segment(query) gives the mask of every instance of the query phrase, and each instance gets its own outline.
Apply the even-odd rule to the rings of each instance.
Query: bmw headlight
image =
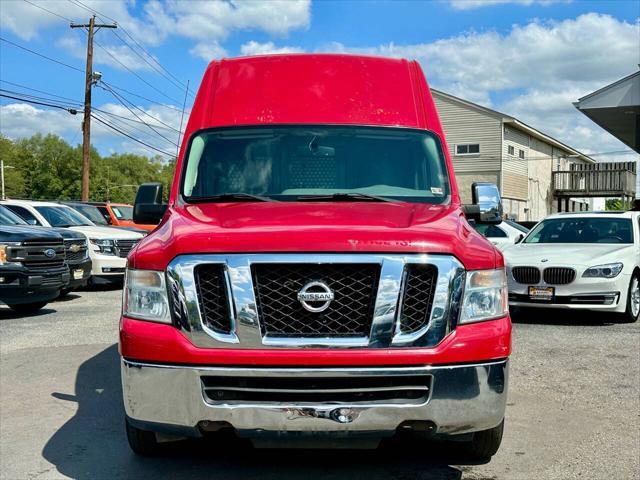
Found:
[[[490,270],[479,270],[467,272],[465,284],[464,295],[459,323],[461,324],[478,322],[500,318],[506,315],[508,311],[507,285],[505,271],[504,269],[494,269]]]
[[[622,271],[623,267],[623,263],[612,263],[606,264],[593,266],[589,268],[581,275],[585,278],[614,278]]]
[[[125,282],[123,290],[123,315],[133,318],[163,323],[171,323],[164,273],[159,271],[127,269],[125,276]]]
[[[115,255],[115,241],[110,239],[94,239],[90,238],[89,240],[91,244],[95,246],[94,251],[97,251],[102,254],[109,255]]]

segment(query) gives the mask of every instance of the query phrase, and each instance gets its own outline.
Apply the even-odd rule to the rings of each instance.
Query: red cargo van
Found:
[[[511,339],[503,256],[466,221],[500,222],[500,197],[494,185],[476,184],[473,188],[474,205],[462,206],[445,138],[428,86],[417,62],[349,55],[284,55],[230,59],[211,63],[205,73],[186,129],[168,205],[161,204],[161,184],[141,185],[133,213],[136,223],[162,224],[138,244],[129,256],[120,332],[123,389],[129,444],[137,454],[156,453],[159,436],[201,436],[227,427],[259,444],[277,445],[277,440],[347,442],[382,438],[406,429],[461,441],[473,457],[490,457],[502,440]]]

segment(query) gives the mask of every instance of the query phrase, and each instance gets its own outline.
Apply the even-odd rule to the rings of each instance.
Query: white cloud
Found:
[[[467,10],[506,4],[515,4],[527,6],[538,4],[546,6],[556,3],[570,3],[572,0],[451,0],[449,2],[454,9],[459,10]]]
[[[142,14],[138,17],[133,16],[129,9],[133,8],[134,2],[126,0],[111,0],[107,2],[96,0],[84,0],[84,4],[100,13],[97,21],[109,23],[114,20],[140,43],[150,46],[158,46],[168,37],[174,35],[185,37],[197,41],[192,51],[194,55],[203,57],[207,51],[217,54],[220,50],[219,44],[235,31],[261,31],[273,36],[286,36],[290,31],[308,27],[310,23],[310,0],[272,0],[268,1],[236,0],[167,1],[150,0],[144,4]],[[40,30],[65,22],[65,20],[32,5],[17,1],[3,1],[0,25],[23,39],[28,40],[37,36]],[[87,23],[90,12],[68,1],[54,0],[33,0],[40,6],[58,15],[83,23]],[[117,50],[118,55],[124,55],[124,46],[108,48]],[[124,59],[128,66],[135,65],[132,59]],[[125,34],[120,34],[130,43],[135,43]]]
[[[240,51],[243,56],[291,53],[301,53],[305,50],[301,48],[292,46],[284,46],[278,47],[272,42],[260,43],[252,40],[244,44],[240,47]]]
[[[227,51],[217,42],[215,41],[209,44],[203,43],[198,43],[196,46],[189,50],[189,53],[194,56],[201,58],[208,62],[215,59],[219,59],[224,57],[227,55]]]
[[[137,117],[122,105],[107,103],[100,106],[93,112],[103,120],[130,135],[146,143],[169,153],[174,153],[176,149],[175,144],[178,140],[178,131],[180,124],[180,112],[159,107],[131,109],[139,116]],[[46,109],[23,103],[13,103],[0,106],[0,133],[8,138],[15,139],[32,136],[37,133],[58,135],[64,138],[79,142],[82,136],[81,130],[82,114],[73,115],[61,110]],[[99,147],[101,151],[132,152],[152,156],[157,153],[136,142],[125,137],[94,119],[91,125],[92,144]],[[141,120],[153,127],[157,133],[143,124]]]
[[[106,65],[119,70],[126,71],[127,69],[137,71],[153,71],[152,65],[154,61],[146,57],[146,62],[125,45],[111,45],[104,43],[94,45],[94,67],[98,65]],[[65,50],[74,57],[84,61],[86,58],[86,44],[82,41],[80,36],[71,33],[59,38],[56,43],[57,46]]]
[[[605,15],[590,13],[573,19],[546,22],[534,21],[526,25],[514,25],[508,33],[486,32],[471,32],[423,44],[399,45],[392,43],[375,47],[353,49],[338,43],[328,44],[323,50],[375,54],[396,57],[414,58],[420,61],[430,84],[434,87],[514,116],[574,147],[592,151],[622,150],[624,146],[573,108],[572,103],[582,96],[635,71],[640,58],[640,37],[638,26]],[[507,97],[508,101],[491,102],[491,96],[496,94]]]

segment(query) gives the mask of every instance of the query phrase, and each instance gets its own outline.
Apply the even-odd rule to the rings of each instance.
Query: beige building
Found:
[[[505,213],[518,220],[537,221],[558,210],[558,202],[553,198],[552,171],[572,169],[571,164],[594,164],[595,160],[512,117],[437,90],[431,89],[444,128],[463,202],[471,202],[471,183],[478,181],[496,182],[501,191]],[[574,211],[590,209],[589,200],[573,198],[562,204],[562,209]]]

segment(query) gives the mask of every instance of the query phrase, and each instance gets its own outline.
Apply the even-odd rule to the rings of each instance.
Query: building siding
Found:
[[[502,147],[502,156],[503,182],[501,192],[504,197],[519,200],[527,200],[529,196],[529,186],[528,182],[529,174],[528,168],[529,146],[529,135],[517,130],[511,126],[504,126],[504,139]],[[519,159],[519,150],[524,151],[525,159]],[[514,147],[514,155],[509,154],[509,146]]]
[[[432,92],[445,134],[456,174],[460,173],[481,172],[500,172],[501,138],[501,120],[482,111],[447,98],[437,92]],[[480,144],[480,154],[469,156],[456,156],[455,151],[456,144],[470,144],[476,143]]]

